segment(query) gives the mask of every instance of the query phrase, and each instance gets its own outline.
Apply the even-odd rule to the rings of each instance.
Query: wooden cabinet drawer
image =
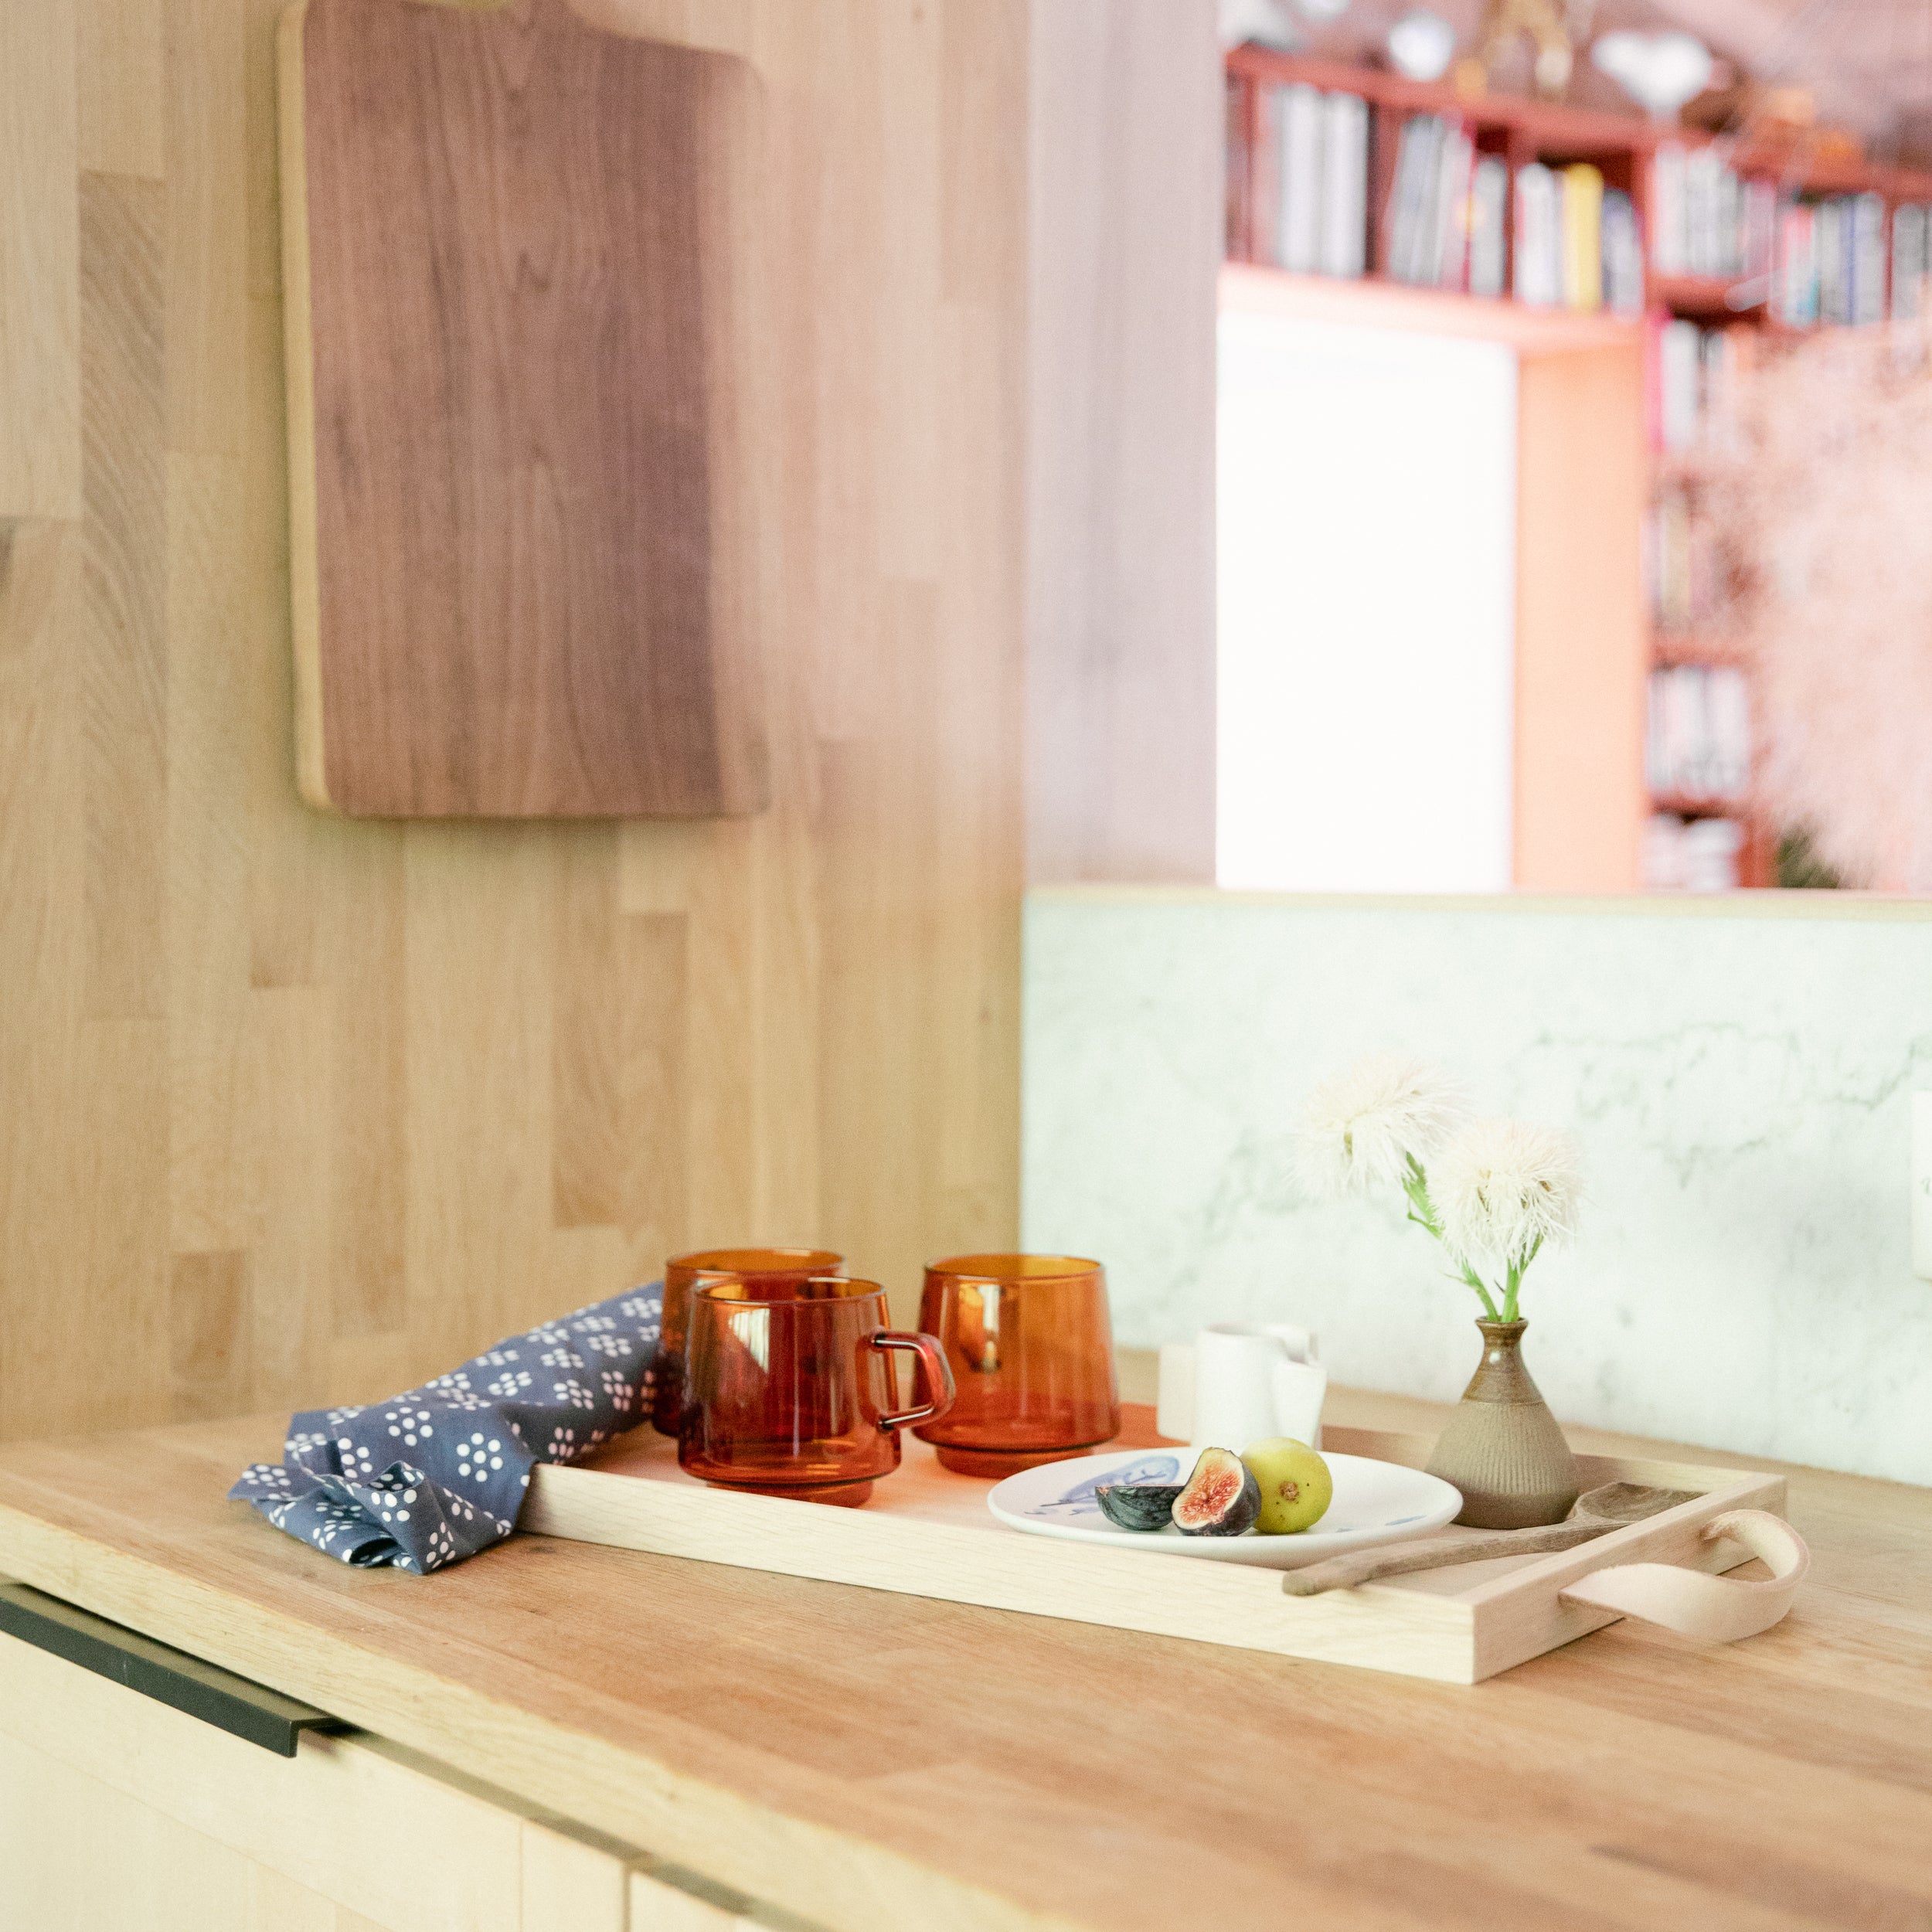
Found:
[[[600,1837],[365,1732],[301,1735],[294,1757],[283,1757],[10,1636],[0,1635],[0,1924],[46,1932],[173,1932],[178,1912],[182,1932],[727,1932],[736,1927],[786,1923],[625,1845]]]

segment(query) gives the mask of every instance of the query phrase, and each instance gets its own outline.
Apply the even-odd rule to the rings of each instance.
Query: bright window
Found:
[[[1516,366],[1513,351],[1493,344],[1233,313],[1220,319],[1218,451],[1219,690],[1218,879],[1226,886],[1315,891],[1498,892],[1511,885]]]

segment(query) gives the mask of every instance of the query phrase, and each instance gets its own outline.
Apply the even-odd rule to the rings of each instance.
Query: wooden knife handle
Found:
[[[1284,1573],[1284,1590],[1291,1596],[1311,1596],[1389,1577],[1514,1555],[1547,1553],[1570,1549],[1607,1532],[1618,1525],[1592,1521],[1503,1532],[1479,1539],[1431,1538],[1337,1556]]]

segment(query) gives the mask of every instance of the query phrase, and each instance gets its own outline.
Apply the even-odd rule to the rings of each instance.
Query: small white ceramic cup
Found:
[[[1321,1418],[1328,1376],[1317,1360],[1318,1342],[1311,1331],[1287,1324],[1253,1325],[1224,1321],[1202,1328],[1192,1342],[1165,1344],[1161,1351],[1157,1427],[1162,1435],[1187,1441],[1196,1448],[1218,1445],[1239,1453],[1253,1441],[1284,1435],[1319,1448]]]

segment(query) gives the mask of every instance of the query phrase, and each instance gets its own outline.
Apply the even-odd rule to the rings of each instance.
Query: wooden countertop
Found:
[[[1791,1469],[1791,1512],[1815,1553],[1812,1578],[1783,1625],[1740,1645],[1712,1651],[1623,1623],[1474,1688],[1453,1687],[896,1595],[529,1536],[434,1579],[334,1565],[223,1498],[238,1466],[277,1450],[280,1417],[0,1450],[0,1570],[326,1709],[492,1784],[824,1923],[859,1932],[1062,1927],[1268,1932],[1289,1927],[1902,1927],[1932,1924],[1932,1491]],[[1335,1420],[1412,1430],[1437,1425],[1430,1405],[1337,1391]],[[1763,1468],[1770,1464],[1576,1430],[1578,1447]]]

